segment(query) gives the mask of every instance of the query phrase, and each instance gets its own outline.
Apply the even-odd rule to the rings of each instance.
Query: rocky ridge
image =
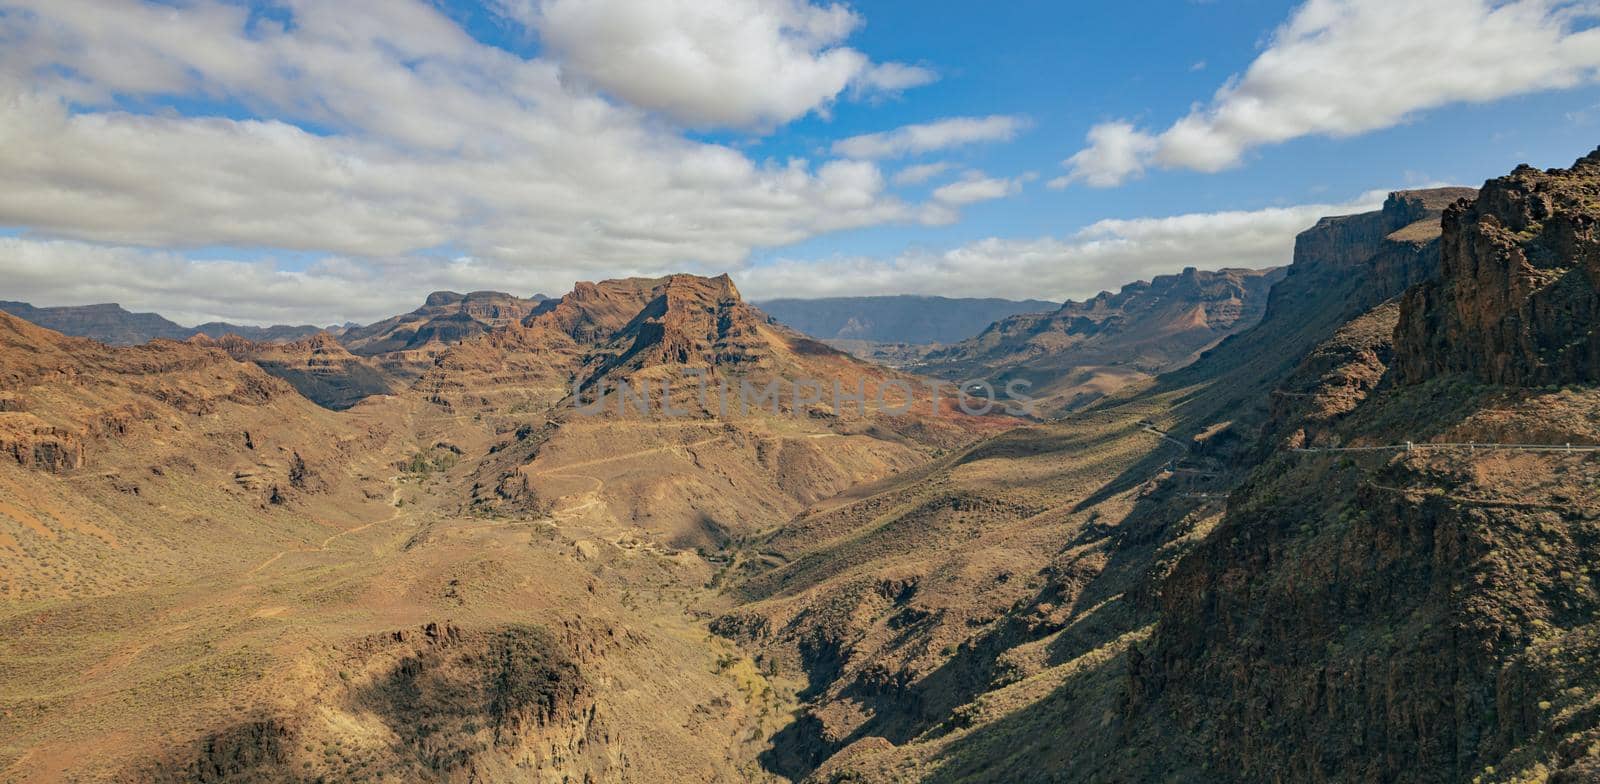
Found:
[[[1526,166],[1486,183],[1478,199],[1452,207],[1443,218],[1444,267],[1442,277],[1407,294],[1397,349],[1405,378],[1413,384],[1448,373],[1465,373],[1492,384],[1536,386],[1600,382],[1600,150],[1563,169],[1542,171]]]
[[[1159,276],[1125,286],[1117,293],[1105,292],[1085,302],[1068,302],[1053,312],[1017,315],[998,321],[975,337],[927,355],[917,369],[955,380],[982,378],[1001,385],[1015,378],[1031,383],[1034,396],[1055,398],[1056,408],[1079,409],[1112,392],[1184,364],[1225,337],[1254,325],[1265,311],[1268,290],[1284,276],[1282,269],[1200,271],[1190,267],[1179,274]]]
[[[1040,572],[1050,602],[1026,601],[1003,614],[1013,636],[1044,621],[1045,636],[1005,642],[999,661],[1028,662],[1041,642],[1047,656],[1015,678],[991,676],[979,697],[917,733],[839,735],[813,781],[1054,781],[1585,782],[1600,776],[1600,682],[1592,665],[1597,607],[1585,564],[1596,555],[1600,509],[1593,454],[1444,448],[1358,453],[1293,452],[1290,447],[1405,443],[1600,444],[1600,399],[1583,346],[1592,319],[1582,316],[1583,286],[1566,281],[1576,318],[1543,341],[1526,316],[1562,299],[1506,296],[1529,266],[1572,274],[1587,257],[1582,232],[1564,228],[1544,240],[1572,254],[1524,266],[1521,244],[1539,233],[1499,234],[1499,211],[1547,188],[1583,194],[1600,181],[1600,172],[1582,162],[1572,169],[1539,174],[1526,169],[1487,184],[1480,204],[1444,205],[1442,244],[1407,219],[1402,193],[1379,214],[1328,221],[1301,236],[1296,263],[1260,327],[1230,339],[1154,387],[1181,397],[1135,397],[1098,408],[1097,417],[1142,405],[1147,426],[1183,454],[1144,483],[1134,516],[1112,515],[1105,488],[1077,508],[1101,512],[1097,529],[1068,532],[1059,560]],[[1554,197],[1546,221],[1556,228],[1588,225],[1584,199]],[[846,691],[813,708],[826,729],[849,704]],[[1085,558],[1107,528],[1120,534],[1098,562]],[[1420,286],[1397,302],[1394,287],[1414,275]],[[1269,345],[1292,354],[1290,362],[1262,354]],[[1120,605],[1134,611],[1120,620],[1109,609]]]

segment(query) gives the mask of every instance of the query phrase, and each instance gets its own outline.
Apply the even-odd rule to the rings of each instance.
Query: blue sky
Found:
[[[1463,0],[1119,3],[884,1],[842,5],[802,0],[448,0],[235,2],[212,0],[0,0],[0,175],[14,185],[0,200],[0,297],[60,305],[112,300],[186,320],[361,322],[409,308],[432,288],[565,292],[573,280],[676,271],[730,272],[750,297],[896,293],[1068,298],[1181,268],[1286,264],[1294,235],[1322,214],[1368,208],[1389,188],[1478,183],[1524,162],[1561,167],[1600,144],[1600,30],[1580,3]],[[892,140],[923,132],[921,148],[905,152]],[[900,181],[908,168],[923,167],[921,182]]]

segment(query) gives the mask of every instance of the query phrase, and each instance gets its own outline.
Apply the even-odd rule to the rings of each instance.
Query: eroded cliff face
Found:
[[[1444,214],[1441,278],[1408,293],[1397,335],[1398,362],[1405,380],[1414,384],[1448,373],[1465,373],[1492,384],[1535,386],[1600,382],[1600,153],[1599,149],[1567,169],[1541,171],[1523,165],[1508,176],[1488,181],[1477,201],[1454,206]]]
[[[1409,286],[1495,301],[1476,276],[1482,254],[1464,253],[1443,215],[1489,214],[1519,200],[1492,193],[1480,207],[1457,202],[1475,192],[1463,189],[1395,194],[1379,213],[1327,219],[1299,237],[1294,267],[1274,290],[1262,326],[1235,336],[1153,388],[1186,395],[1168,410],[1154,394],[1094,410],[1103,415],[1142,406],[1144,433],[1186,453],[1163,467],[1152,457],[1107,488],[1145,482],[1102,561],[1046,573],[1052,583],[1091,585],[1047,650],[1074,642],[1017,681],[991,679],[946,721],[899,734],[881,719],[850,734],[834,704],[810,708],[831,756],[811,773],[812,781],[1353,782],[1586,782],[1600,780],[1600,675],[1592,661],[1600,633],[1590,564],[1600,552],[1599,456],[1576,451],[1500,452],[1480,448],[1306,453],[1291,448],[1419,443],[1600,443],[1600,390],[1574,373],[1594,326],[1594,313],[1579,297],[1593,279],[1586,186],[1573,183],[1580,165],[1554,175],[1520,170],[1509,179],[1555,176],[1561,186],[1520,185],[1540,204],[1537,230],[1498,218],[1545,287],[1477,332],[1434,326],[1425,319],[1450,313],[1435,300],[1399,297]],[[1567,368],[1567,390],[1548,389],[1556,375],[1496,378],[1487,371],[1498,329],[1522,335],[1530,367]],[[1082,556],[1092,535],[1117,522],[1103,488],[1077,506],[1097,516],[1060,553]],[[1417,383],[1399,383],[1401,357],[1413,361],[1438,353]],[[1110,616],[1085,606],[1122,608],[1127,620],[1108,631],[1092,624]],[[762,639],[787,630],[771,622],[732,630]],[[1117,580],[1115,602],[1093,605],[1107,579]],[[1161,525],[1162,513],[1188,505],[1195,516]],[[1407,322],[1431,340],[1440,328],[1439,343],[1408,343]],[[1022,662],[1027,642],[998,657]],[[1006,566],[1028,573],[1009,552]]]
[[[1263,438],[1263,464],[1229,496],[1229,510],[1219,526],[1160,584],[1161,619],[1148,642],[1129,655],[1126,745],[1155,749],[1160,764],[1185,771],[1186,780],[1285,781],[1593,781],[1600,725],[1591,666],[1597,606],[1587,569],[1600,544],[1594,456],[1576,452],[1493,452],[1478,448],[1358,453],[1288,453],[1283,447],[1416,443],[1596,443],[1600,396],[1593,388],[1595,246],[1593,225],[1600,156],[1591,156],[1570,170],[1543,172],[1525,168],[1487,184],[1478,202],[1457,202],[1444,212],[1438,277],[1350,322],[1311,352],[1278,389]],[[1154,738],[1173,731],[1185,742],[1157,749]],[[1366,234],[1346,226],[1346,241],[1360,245]],[[1542,389],[1557,383],[1580,385],[1562,393]]]
[[[1316,310],[1306,303],[1319,300],[1339,305],[1339,324],[1405,291],[1409,287],[1437,274],[1439,222],[1443,210],[1460,199],[1473,197],[1477,193],[1470,187],[1391,192],[1380,211],[1325,218],[1296,238],[1293,264],[1289,268],[1284,284],[1274,288],[1263,322],[1270,322],[1281,312]],[[1330,295],[1330,289],[1351,289],[1348,294]]]
[[[1240,506],[1162,587],[1166,605],[1150,651],[1133,661],[1130,716],[1174,722],[1203,750],[1188,762],[1236,772],[1233,781],[1466,781],[1488,769],[1510,770],[1545,755],[1575,760],[1595,737],[1591,675],[1580,649],[1592,646],[1594,602],[1582,565],[1593,553],[1595,525],[1583,509],[1595,499],[1584,487],[1585,461],[1523,457],[1473,462],[1419,457],[1398,462],[1377,473],[1315,461],[1284,467],[1287,481],[1262,480],[1239,496]]]

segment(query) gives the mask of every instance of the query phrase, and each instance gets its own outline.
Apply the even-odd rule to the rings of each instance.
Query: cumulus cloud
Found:
[[[866,92],[895,92],[931,82],[935,74],[924,68],[896,63],[874,64],[864,54],[841,44],[863,20],[843,4],[814,5],[804,0],[602,0],[547,0],[508,5],[510,14],[535,28],[568,75],[631,103],[697,126],[754,126],[787,122],[826,106],[849,87]]]
[[[1094,187],[1107,187],[1119,184],[1130,177],[1142,174],[1147,156],[1156,149],[1157,143],[1154,138],[1137,130],[1132,124],[1124,122],[1109,122],[1092,127],[1088,135],[1090,146],[1074,155],[1064,163],[1072,172],[1049,182],[1050,187],[1060,188],[1080,180]]]
[[[1400,124],[1418,112],[1458,102],[1486,102],[1518,94],[1577,86],[1600,78],[1600,10],[1588,2],[1456,0],[1311,0],[1298,8],[1244,73],[1229,80],[1211,98],[1162,132],[1142,131],[1123,121],[1102,124],[1089,131],[1087,147],[1064,162],[1070,173],[1055,184],[1081,181],[1093,186],[1112,186],[1138,176],[1150,165],[1214,172],[1236,165],[1249,149],[1310,135],[1351,136]]]
[[[865,94],[894,94],[909,89],[930,84],[938,80],[938,74],[930,68],[890,62],[872,66],[857,79],[858,90]]]
[[[44,305],[118,302],[133,310],[153,310],[186,325],[221,319],[246,324],[368,322],[416,307],[424,292],[445,289],[461,291],[492,288],[522,295],[563,293],[576,280],[594,277],[595,271],[580,263],[531,266],[485,258],[355,258],[328,254],[302,266],[221,257],[197,259],[163,250],[106,246],[88,242],[0,236],[0,266],[6,273],[4,296]],[[1378,190],[1344,203],[1099,221],[1067,236],[1015,240],[991,238],[943,251],[913,250],[888,258],[791,259],[764,264],[686,264],[681,270],[703,274],[731,271],[748,298],[914,293],[1021,298],[1079,299],[1135,281],[1193,266],[1204,269],[1275,266],[1290,261],[1294,236],[1323,216],[1377,209],[1384,194]],[[606,276],[659,274],[653,266],[617,264],[603,271]],[[827,173],[834,178],[872,177],[868,170],[843,164]]]
[[[853,158],[868,159],[892,158],[926,153],[981,142],[1010,141],[1027,126],[1026,119],[1015,116],[994,115],[985,117],[955,117],[924,124],[907,125],[887,132],[859,135],[837,141],[831,146],[834,154]]]
[[[1022,188],[1022,178],[996,178],[990,177],[979,171],[969,171],[959,180],[936,188],[931,195],[939,203],[951,206],[959,206],[1004,198],[1019,193]]]
[[[785,245],[831,231],[899,222],[945,223],[956,217],[945,203],[908,204],[889,193],[883,172],[868,161],[754,161],[732,146],[693,141],[652,118],[648,111],[572,85],[557,61],[524,58],[475,40],[428,3],[403,0],[283,1],[280,14],[255,15],[230,1],[190,0],[181,5],[87,0],[0,0],[0,226],[25,227],[30,241],[56,239],[180,252],[220,246],[325,255],[419,288],[403,293],[406,302],[451,278],[464,288],[498,287],[503,279],[559,290],[575,279],[740,265],[753,248]],[[783,33],[811,43],[836,40],[860,21],[843,7],[787,4]],[[176,95],[202,107],[213,101],[228,117],[128,111],[125,107],[160,106]],[[864,61],[851,77],[906,84],[914,75],[880,70]],[[129,250],[118,257],[127,265],[176,263],[177,256]],[[36,286],[30,296],[61,305],[92,292],[63,288],[57,297]],[[262,298],[288,298],[292,286],[257,286]],[[0,260],[0,280],[21,263],[12,247]],[[474,259],[446,275],[431,269],[454,257]],[[56,267],[66,272],[85,255],[75,247]],[[67,253],[69,246],[45,244],[29,251]]]
[[[1233,267],[1262,268],[1290,263],[1295,235],[1313,225],[1322,216],[1364,212],[1380,207],[1385,192],[1374,191],[1342,204],[1312,204],[1258,210],[1183,214],[1169,217],[1099,221],[1067,237],[1048,237],[1026,240],[990,238],[944,251],[912,250],[891,258],[839,258],[817,261],[784,260],[743,270],[735,276],[743,293],[754,298],[785,296],[844,296],[870,294],[961,294],[1015,298],[1080,299],[1155,275],[1173,273],[1190,266],[1206,269]]]
[[[895,185],[905,186],[921,184],[933,179],[951,168],[951,164],[947,162],[933,162],[924,164],[917,164],[903,168],[893,176],[892,181]]]
[[[305,265],[232,258],[195,258],[163,250],[109,246],[70,240],[0,237],[0,257],[6,274],[3,296],[42,306],[116,302],[134,311],[154,311],[185,325],[221,320],[248,324],[372,322],[420,306],[424,293],[437,290],[469,291],[490,288],[525,296],[540,292],[555,296],[569,290],[573,281],[591,276],[579,265],[531,267],[466,257],[360,259],[340,256],[322,256]],[[654,273],[654,269],[620,266],[613,272],[620,276]],[[709,273],[714,269],[690,266],[689,271]]]

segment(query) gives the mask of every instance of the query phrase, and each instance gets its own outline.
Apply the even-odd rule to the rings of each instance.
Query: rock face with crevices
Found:
[[[1565,169],[1539,170],[1523,165],[1507,176],[1488,181],[1476,202],[1455,204],[1444,214],[1440,278],[1407,293],[1397,334],[1397,358],[1405,380],[1414,384],[1448,373],[1468,374],[1488,383],[1517,386],[1541,386],[1600,381],[1600,149]]]

